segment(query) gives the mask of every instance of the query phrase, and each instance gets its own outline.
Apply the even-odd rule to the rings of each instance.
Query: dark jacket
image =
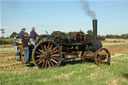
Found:
[[[22,30],[19,35],[19,36],[23,41],[24,37],[24,32]]]
[[[35,31],[31,31],[30,34],[30,38],[35,39],[36,41],[37,33]]]
[[[28,38],[24,38],[22,41],[23,43],[23,47],[29,47],[28,43],[29,41],[29,39]]]

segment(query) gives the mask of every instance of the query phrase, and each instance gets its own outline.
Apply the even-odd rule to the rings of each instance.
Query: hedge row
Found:
[[[8,44],[12,44],[12,39],[0,39],[0,45]]]

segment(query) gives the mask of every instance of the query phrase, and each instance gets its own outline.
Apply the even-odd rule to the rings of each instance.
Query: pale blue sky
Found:
[[[61,31],[65,32],[74,31],[79,31],[80,29],[85,32],[90,29],[91,31],[92,27],[92,19],[84,12],[86,11],[82,9],[82,3],[79,1],[81,0],[1,0],[0,7],[1,5],[1,14],[0,12],[1,19],[0,24],[1,28],[7,29],[5,30],[6,34],[4,35],[8,36],[13,32],[20,32],[20,31],[24,26],[27,30],[25,31],[29,32],[31,31],[31,27],[36,27],[36,32],[40,34],[44,34],[46,30],[50,33],[53,31]],[[128,0],[88,0],[90,5],[91,10],[95,11],[96,15],[96,17],[98,20],[98,33],[99,35],[114,34],[119,34],[128,33]],[[0,35],[1,37],[1,33]]]

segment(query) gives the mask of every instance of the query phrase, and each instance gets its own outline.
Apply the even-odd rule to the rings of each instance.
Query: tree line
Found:
[[[123,39],[128,39],[128,33],[124,34],[118,35],[109,34],[104,36],[98,35],[98,36],[101,40],[105,40],[105,38],[110,38]],[[87,33],[91,35],[93,35],[93,31],[92,30],[88,30]]]
[[[10,38],[13,38],[15,35],[18,39],[19,37],[19,33],[15,32],[13,32],[10,36]],[[26,31],[25,34],[29,35]]]
[[[106,38],[110,38],[123,39],[128,39],[128,34],[117,35],[109,34],[111,35],[102,36],[98,35],[98,38],[102,41],[106,40],[104,39]],[[0,44],[12,44],[12,39],[14,36],[18,36],[16,37],[19,38],[19,33],[15,32],[14,32],[7,38],[0,38]],[[71,36],[74,35],[75,37],[76,33],[77,32],[69,32],[67,33],[63,33],[66,34],[67,36]],[[88,30],[86,34],[85,32],[85,34],[93,35],[93,31],[92,30]],[[80,30],[79,32],[84,33],[84,32]],[[28,34],[26,31],[25,34]]]
[[[117,38],[128,39],[128,34],[116,35],[115,35],[109,34],[111,35],[106,35],[105,38]]]
[[[106,38],[117,38],[118,39],[119,38],[124,39],[128,39],[128,32],[127,34],[117,35],[110,34],[103,36],[99,36],[101,35],[97,36],[102,40],[104,40]],[[10,36],[10,38],[14,38],[12,37],[16,35],[18,37],[19,37],[19,33],[15,32],[13,32]],[[88,29],[87,34],[92,35],[93,35],[93,31],[92,30],[89,30]],[[70,32],[67,34],[72,35],[73,34],[74,36],[75,32]],[[80,32],[84,33],[84,32],[80,30]],[[24,33],[29,34],[27,32]]]

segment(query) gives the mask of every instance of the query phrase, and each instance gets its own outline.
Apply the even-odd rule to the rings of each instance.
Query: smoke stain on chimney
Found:
[[[81,0],[81,2],[83,5],[83,9],[86,13],[86,14],[92,18],[92,19],[96,19],[96,15],[94,11],[90,9],[90,6],[87,0]]]

